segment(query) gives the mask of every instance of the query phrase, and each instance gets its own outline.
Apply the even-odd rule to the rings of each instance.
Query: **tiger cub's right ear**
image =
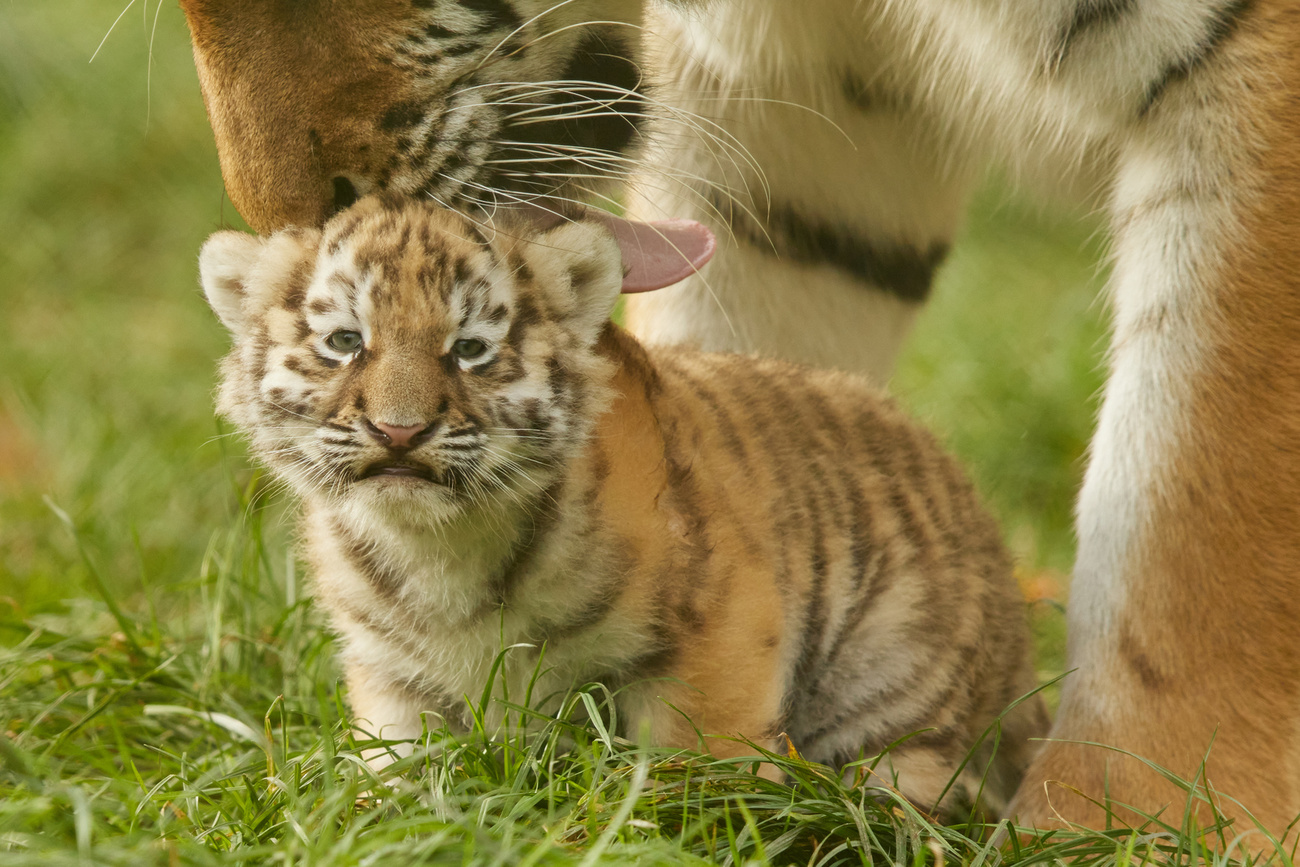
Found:
[[[223,324],[239,339],[247,332],[247,304],[250,294],[249,281],[267,242],[260,237],[237,231],[222,231],[211,236],[202,247],[199,258],[200,279],[203,290],[211,307]]]

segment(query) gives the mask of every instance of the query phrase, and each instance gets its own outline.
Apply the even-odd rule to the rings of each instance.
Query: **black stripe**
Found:
[[[803,628],[800,635],[799,654],[793,670],[793,676],[783,698],[780,717],[789,724],[797,717],[816,716],[821,708],[812,701],[817,697],[819,678],[817,670],[826,631],[826,585],[828,570],[828,556],[822,520],[822,511],[819,501],[811,491],[807,491],[806,505],[810,524],[810,566],[812,577],[808,601],[803,612]]]
[[[450,45],[442,49],[442,57],[460,57],[480,50],[483,46],[473,42],[465,42],[465,43]],[[449,164],[444,164],[444,168],[451,168]]]
[[[528,285],[534,280],[534,274],[524,258],[517,250],[512,249],[507,256],[508,266],[517,283],[521,285]],[[508,309],[503,309],[503,316],[509,313]]]
[[[710,561],[714,548],[708,529],[709,519],[702,509],[700,492],[693,471],[693,455],[682,456],[673,447],[673,443],[689,443],[690,437],[677,435],[675,422],[669,422],[670,429],[665,436],[664,460],[667,496],[661,495],[661,507],[674,511],[684,524],[683,539],[677,544],[686,556],[686,562],[676,569],[678,580],[674,585],[682,589],[669,604],[675,616],[679,633],[695,635],[704,629],[707,616],[701,605],[699,597],[711,572]]]
[[[535,302],[529,296],[521,296],[516,299],[514,313],[505,339],[506,343],[517,350],[522,348],[528,330],[544,321],[544,317]]]
[[[381,131],[388,132],[410,129],[424,120],[424,106],[419,101],[411,100],[397,103],[391,106],[381,115],[379,123]]]
[[[756,453],[769,456],[788,453],[788,446],[781,430],[788,420],[785,409],[788,405],[776,379],[768,370],[760,375],[737,375],[736,368],[748,364],[749,360],[738,356],[727,358],[732,367],[730,381],[742,407],[748,410],[748,417],[740,420],[758,442]],[[799,482],[789,474],[783,460],[768,461],[765,468],[771,477],[772,500],[765,507],[771,526],[772,543],[769,549],[775,558],[774,573],[778,589],[786,606],[792,604],[792,554],[790,540],[800,538],[805,531],[805,516],[802,510],[792,505]]]
[[[848,568],[851,579],[851,601],[823,662],[823,670],[833,670],[840,653],[859,625],[878,600],[883,589],[873,580],[889,567],[888,550],[883,546],[875,546],[871,537],[875,522],[871,507],[864,495],[858,479],[844,476],[844,491],[848,502],[849,524],[847,531],[850,559]],[[827,433],[833,442],[857,445],[845,431],[840,419],[820,391],[812,390],[806,397],[817,419],[819,428]]]
[[[507,118],[497,138],[502,146],[498,156],[503,162],[485,182],[488,186],[519,192],[548,192],[562,184],[564,175],[587,176],[594,166],[609,166],[608,160],[624,153],[638,142],[646,113],[642,76],[627,44],[619,37],[593,29],[585,33],[549,93],[540,99],[554,106],[553,111],[534,113],[520,119]],[[531,159],[537,162],[519,164],[528,168],[511,169],[508,160]],[[571,156],[573,146],[580,150],[580,156]],[[530,105],[538,100],[529,97]]]
[[[504,0],[460,0],[460,5],[483,16],[483,21],[480,25],[478,32],[486,32],[494,30],[515,30],[522,26],[524,22],[522,18],[512,5]]]
[[[400,624],[378,618],[364,608],[355,607],[349,602],[339,597],[333,597],[328,601],[332,610],[340,612],[353,620],[362,628],[376,636],[395,645],[408,655],[416,659],[425,657],[427,650],[418,637],[423,632],[408,621]],[[393,614],[398,617],[404,612],[394,607]]]
[[[841,471],[839,464],[857,464],[855,442],[845,435],[838,416],[820,389],[811,387],[787,398],[792,414],[806,422],[800,429],[810,434],[805,450],[810,458],[804,472],[810,511],[813,551],[813,597],[807,608],[802,652],[783,707],[790,732],[833,711],[839,700],[836,688],[824,689],[822,682],[839,674],[829,654],[843,647],[846,629],[853,628],[845,622],[857,608],[844,609],[864,583],[870,542],[868,518],[856,478]],[[830,566],[823,529],[830,529],[837,543],[848,543],[848,561],[838,555],[835,564],[835,574],[849,577],[853,590],[848,596],[841,588],[828,604],[825,586]],[[836,619],[836,631],[828,646],[827,630]],[[809,645],[809,635],[815,629],[814,647]],[[816,658],[804,658],[810,649],[816,653]],[[822,509],[823,495],[828,503],[827,511]],[[792,702],[797,696],[798,714]]]
[[[270,389],[266,396],[275,414],[290,417],[296,420],[309,419],[312,408],[309,404],[292,399],[290,391],[284,388],[277,387]]]
[[[695,376],[694,372],[673,363],[672,368],[675,375],[709,411],[708,416],[715,424],[732,458],[746,466],[749,458],[747,448],[739,433],[729,410],[710,388]]]
[[[877,82],[867,83],[853,71],[846,71],[841,78],[841,90],[844,97],[853,107],[862,112],[891,112],[895,114],[904,114],[913,110],[913,106],[907,96],[892,90],[886,89]]]
[[[281,298],[280,306],[286,310],[295,311],[300,309],[305,299],[306,283],[301,274],[302,269],[295,269],[290,287]]]
[[[425,36],[434,39],[445,39],[454,38],[461,35],[439,24],[434,23],[425,26],[423,32]]]
[[[671,628],[662,623],[657,623],[652,626],[655,639],[648,649],[636,655],[622,666],[618,681],[625,684],[632,684],[648,679],[661,677],[670,672],[676,663],[680,650],[678,637]]]
[[[329,357],[312,349],[312,358],[319,364],[324,367],[331,370],[338,368],[341,363],[339,360]]]
[[[1136,0],[1083,0],[1075,6],[1070,21],[1063,27],[1055,47],[1047,60],[1046,67],[1050,75],[1056,73],[1065,61],[1077,40],[1084,34],[1095,28],[1115,24],[1136,6]]]
[[[588,599],[585,605],[570,613],[568,617],[561,621],[543,623],[540,627],[544,641],[550,646],[573,637],[580,633],[605,621],[618,603],[621,591],[627,586],[621,579],[623,575],[618,575],[604,588]]]
[[[1232,0],[1212,15],[1205,35],[1189,54],[1170,63],[1154,81],[1149,84],[1144,100],[1138,111],[1139,119],[1146,116],[1170,86],[1188,79],[1195,70],[1206,63],[1220,46],[1226,43],[1239,27],[1242,20],[1253,6],[1255,0]]]
[[[543,546],[550,542],[550,535],[560,519],[557,507],[562,498],[565,481],[559,480],[552,484],[542,493],[534,510],[530,517],[531,525],[525,538],[513,551],[494,582],[494,591],[491,595],[502,604],[509,604],[519,586],[529,575]]]
[[[860,573],[855,576],[857,598],[845,614],[823,664],[825,669],[835,671],[841,654],[851,640],[857,636],[857,631],[868,614],[874,609],[886,590],[884,577],[891,574],[893,567],[886,546],[877,549],[875,558],[869,562],[864,562]],[[870,581],[866,580],[870,571]]]
[[[924,516],[914,508],[911,487],[915,481],[908,476],[909,468],[900,465],[911,442],[912,432],[884,418],[872,408],[860,407],[858,415],[853,422],[857,437],[866,445],[865,458],[885,487],[887,505],[898,521],[902,535],[911,545],[910,558],[925,557],[930,553],[927,547],[927,530],[923,524]]]
[[[942,549],[937,540],[942,537],[942,530],[946,522],[940,513],[933,493],[935,485],[929,473],[931,461],[927,461],[927,452],[918,440],[921,435],[918,431],[902,429],[896,441],[894,478],[904,479],[908,490],[912,493],[911,501],[917,505],[918,530],[923,534],[925,549],[931,557]]]
[[[857,279],[906,301],[921,302],[929,297],[935,272],[950,250],[947,242],[934,241],[924,250],[911,244],[873,241],[841,225],[820,222],[789,205],[775,206],[761,227],[750,215],[735,206],[730,199],[715,191],[712,197],[718,210],[725,218],[736,237],[759,249],[796,262],[825,265],[839,269]]]
[[[1121,633],[1118,644],[1120,655],[1127,663],[1144,688],[1150,691],[1158,690],[1166,684],[1168,679],[1162,671],[1156,659],[1146,653],[1138,636],[1131,627],[1126,627]]]
[[[551,356],[546,360],[545,365],[547,369],[547,385],[552,399],[558,399],[565,391],[571,375],[565,368],[563,363],[558,356]]]
[[[497,355],[486,362],[473,366],[467,371],[471,376],[482,377],[494,372],[501,363],[501,356]],[[495,383],[499,385],[502,380],[498,376]],[[516,375],[515,379],[519,378]]]
[[[288,355],[283,359],[282,366],[286,369],[305,378],[316,376],[320,372],[313,369],[305,363],[303,359],[296,355]]]
[[[339,522],[332,521],[331,528],[342,547],[344,556],[349,565],[366,580],[369,586],[382,598],[392,603],[401,593],[405,582],[404,577],[392,571],[375,559],[372,543],[354,536]]]
[[[893,682],[884,689],[870,694],[831,717],[822,717],[817,728],[805,734],[792,733],[792,739],[809,759],[837,764],[854,759],[856,755],[829,757],[819,755],[816,748],[819,742],[838,733],[843,728],[860,721],[862,717],[871,711],[897,704],[906,696],[910,700],[915,700],[918,694],[929,682],[922,687],[909,678]],[[924,696],[924,706],[905,717],[899,717],[891,722],[891,727],[882,732],[878,732],[861,745],[869,756],[900,737],[933,726],[939,717],[937,710],[949,710],[946,706],[961,685],[957,679],[950,679],[943,687]],[[919,732],[906,742],[913,746],[945,744],[953,734],[953,729],[938,729],[932,732]]]
[[[337,254],[345,241],[349,239],[366,219],[366,215],[362,212],[347,210],[332,219],[325,229],[328,237],[327,252],[331,255]]]

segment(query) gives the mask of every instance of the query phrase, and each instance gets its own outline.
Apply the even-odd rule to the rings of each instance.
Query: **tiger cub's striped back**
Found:
[[[932,804],[982,731],[1013,701],[1034,688],[1023,609],[995,528],[955,463],[895,407],[855,376],[736,356],[647,349],[606,321],[622,281],[618,247],[601,225],[579,221],[544,230],[508,223],[488,232],[462,216],[415,202],[369,198],[333,219],[322,232],[294,230],[263,240],[227,231],[211,238],[202,255],[204,290],[237,341],[223,368],[220,409],[250,435],[256,454],[294,487],[305,504],[305,540],[318,594],[341,638],[352,707],[364,727],[396,739],[419,735],[421,712],[439,712],[454,726],[466,724],[463,695],[480,695],[502,644],[533,646],[507,655],[505,679],[520,696],[544,644],[546,669],[535,695],[596,679],[617,687],[620,718],[633,734],[645,728],[655,743],[695,747],[696,729],[783,748],[786,737],[805,757],[839,766],[921,729],[889,758],[905,794]],[[984,792],[993,806],[1010,795],[1046,718],[1036,698],[1009,714]],[[715,754],[742,754],[749,748],[730,739],[709,739]],[[973,793],[988,763],[976,760],[960,780]]]

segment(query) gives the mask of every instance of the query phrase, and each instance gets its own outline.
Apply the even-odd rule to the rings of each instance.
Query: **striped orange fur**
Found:
[[[618,248],[599,224],[578,221],[543,231],[507,222],[490,228],[425,203],[367,197],[318,231],[290,230],[265,239],[227,231],[208,240],[201,261],[205,291],[237,341],[223,368],[220,408],[251,437],[255,453],[302,496],[305,543],[319,599],[340,635],[352,706],[362,725],[392,738],[415,738],[425,711],[465,725],[464,695],[479,695],[502,646],[529,645],[507,656],[505,678],[519,696],[546,647],[540,695],[595,679],[616,689],[623,724],[659,744],[697,747],[696,725],[716,755],[746,754],[741,738],[778,750],[788,741],[808,758],[840,766],[920,730],[890,755],[889,773],[915,801],[931,807],[981,733],[1008,705],[1035,688],[1023,608],[995,527],[958,467],[927,434],[860,378],[772,361],[671,349],[648,351],[607,320],[622,281]],[[990,770],[986,744],[956,787],[973,797],[988,770],[987,803],[999,809],[1011,795],[1047,718],[1036,696],[1010,713]]]

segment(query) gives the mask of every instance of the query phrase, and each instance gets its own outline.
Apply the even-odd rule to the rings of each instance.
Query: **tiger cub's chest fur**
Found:
[[[573,222],[546,230],[511,223],[490,232],[461,216],[417,203],[368,198],[317,232],[293,231],[262,240],[225,232],[208,241],[201,262],[208,299],[237,338],[223,369],[220,408],[250,436],[255,452],[296,490],[305,503],[305,541],[318,595],[340,635],[352,706],[362,726],[396,739],[418,736],[423,712],[437,712],[454,725],[467,722],[466,696],[479,697],[506,647],[501,677],[513,701],[597,679],[617,691],[621,723],[665,745],[697,746],[697,729],[780,747],[785,736],[808,758],[840,765],[925,728],[890,757],[906,793],[933,801],[993,717],[1034,686],[1021,605],[995,528],[954,463],[920,430],[857,378],[744,357],[646,349],[606,322],[622,281],[619,250],[595,222]],[[992,801],[1009,792],[1045,719],[1033,700],[1009,716],[991,773]],[[751,748],[732,740],[710,740],[714,753],[742,754]]]

